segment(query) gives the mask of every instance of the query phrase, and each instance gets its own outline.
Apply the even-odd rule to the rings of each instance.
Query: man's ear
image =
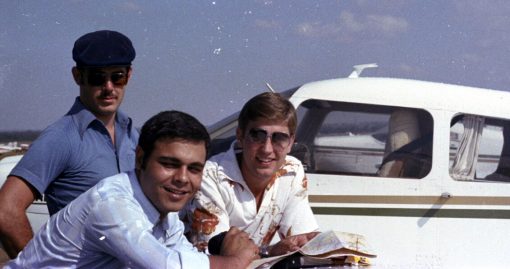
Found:
[[[130,67],[132,66],[128,67],[127,73],[127,77],[126,86],[129,81],[132,74],[132,67]]]
[[[290,140],[290,142],[287,148],[286,153],[287,154],[289,154],[292,149],[293,146],[295,141],[295,135],[293,135],[295,134],[291,135]]]
[[[72,69],[72,73],[75,83],[79,86],[83,84],[84,84],[82,73],[80,71],[75,65]]]
[[[141,170],[143,167],[144,152],[142,148],[139,146],[137,146],[136,151],[135,168],[137,170]]]
[[[238,126],[236,129],[236,138],[239,143],[242,144],[243,139],[244,137],[243,138],[243,133],[241,129]]]

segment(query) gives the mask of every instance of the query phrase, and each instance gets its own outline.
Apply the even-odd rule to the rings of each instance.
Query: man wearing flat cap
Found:
[[[25,212],[34,200],[45,197],[50,215],[54,214],[78,196],[96,184],[100,179],[134,169],[135,159],[135,150],[139,136],[130,118],[118,110],[123,100],[125,88],[132,74],[131,64],[135,57],[135,51],[129,38],[117,31],[103,30],[85,34],[76,40],[72,52],[73,60],[77,63],[72,69],[73,79],[79,87],[79,95],[67,114],[44,130],[42,134],[35,140],[21,160],[11,172],[0,191],[0,238],[5,249],[11,258],[15,257],[34,235]]]

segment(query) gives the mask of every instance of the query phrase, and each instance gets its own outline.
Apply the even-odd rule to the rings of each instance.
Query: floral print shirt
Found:
[[[307,180],[301,161],[291,156],[287,156],[285,164],[276,172],[270,184],[266,187],[262,202],[258,212],[255,198],[243,178],[236,157],[236,153],[233,144],[228,151],[212,157],[205,165],[201,189],[181,212],[181,218],[185,224],[188,237],[199,249],[204,249],[208,240],[215,235],[229,230],[230,226],[235,226],[248,233],[253,241],[258,245],[269,245],[276,233],[282,238],[292,235],[310,232],[318,230],[318,226],[309,204],[307,190]]]

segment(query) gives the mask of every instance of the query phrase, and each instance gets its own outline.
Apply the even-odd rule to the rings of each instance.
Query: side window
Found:
[[[433,124],[431,115],[425,110],[396,107],[358,104],[317,100],[308,100],[300,105],[297,110],[300,119],[294,147],[290,154],[301,159],[308,173],[315,173],[349,175],[357,175],[379,177],[417,178],[423,178],[428,174],[431,168],[432,156],[432,136]]]
[[[462,114],[455,117],[451,120],[450,139],[450,174],[453,179],[468,181],[506,181],[510,182],[510,121],[473,115]]]

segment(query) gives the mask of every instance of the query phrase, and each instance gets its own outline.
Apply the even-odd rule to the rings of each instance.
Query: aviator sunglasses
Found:
[[[117,72],[108,73],[96,71],[89,71],[86,76],[87,81],[89,85],[94,86],[100,86],[104,85],[109,79],[114,85],[119,86],[123,86],[127,84],[127,80],[128,80],[126,72],[119,71]]]
[[[266,141],[269,137],[271,140],[272,145],[277,148],[282,149],[288,146],[290,142],[290,135],[282,132],[275,132],[271,134],[269,134],[266,130],[260,129],[250,129],[248,133],[251,140],[253,142],[262,144],[266,142]]]

